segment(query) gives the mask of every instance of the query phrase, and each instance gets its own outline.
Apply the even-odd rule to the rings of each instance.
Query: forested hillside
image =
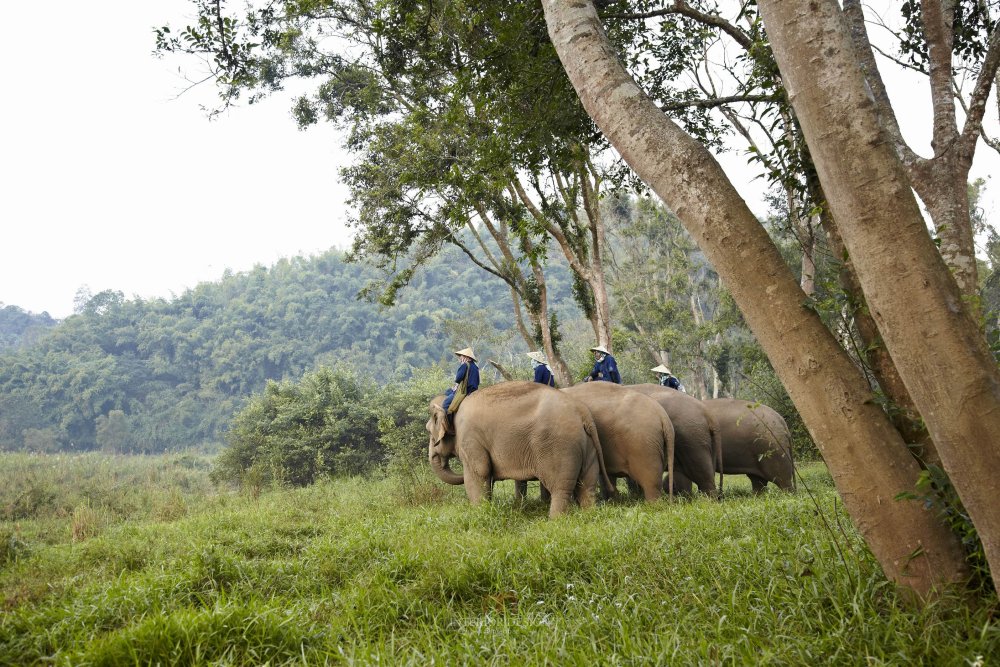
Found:
[[[0,304],[0,353],[8,351],[30,343],[37,339],[58,323],[46,312],[39,314],[30,313],[17,306]]]
[[[346,263],[338,250],[320,256],[282,260],[270,268],[259,266],[243,274],[227,272],[218,283],[204,283],[172,300],[127,300],[121,292],[106,291],[93,296],[81,313],[69,317],[29,345],[16,346],[31,322],[45,324],[44,317],[27,315],[12,306],[0,312],[20,327],[4,326],[4,340],[12,340],[0,357],[0,442],[4,448],[46,450],[98,448],[102,435],[127,430],[130,451],[162,451],[217,440],[219,432],[247,396],[263,389],[268,380],[295,379],[318,365],[346,365],[379,382],[408,377],[413,367],[427,367],[449,356],[444,328],[452,321],[471,319],[497,329],[509,328],[509,299],[501,283],[487,280],[484,273],[468,262],[457,261],[457,251],[443,253],[418,274],[391,309],[356,298],[359,291],[380,275],[365,265]],[[567,293],[559,298],[570,304]]]

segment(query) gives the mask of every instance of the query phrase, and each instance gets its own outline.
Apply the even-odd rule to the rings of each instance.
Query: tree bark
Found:
[[[964,305],[961,292],[931,240],[901,164],[882,131],[864,78],[853,55],[848,25],[836,0],[811,0],[808,4],[762,0],[760,8],[773,50],[842,237],[883,340],[936,445],[944,467],[978,531],[998,590],[1000,586],[1000,505],[996,501],[992,478],[1000,463],[1000,373],[975,322]]]
[[[802,306],[804,295],[768,235],[739,196],[709,151],[662,114],[625,71],[603,30],[592,1],[543,0],[543,5],[551,39],[588,113],[627,162],[675,212],[722,277],[796,405],[827,462],[849,513],[891,580],[922,597],[931,594],[937,586],[963,580],[968,575],[959,542],[940,521],[918,503],[893,501],[897,493],[911,491],[920,470],[897,432],[874,402],[858,371],[814,312]]]
[[[865,20],[860,0],[843,0],[843,13],[849,32],[854,57],[867,82],[879,121],[902,164],[915,190],[925,204],[941,243],[940,252],[964,295],[972,296],[978,293],[978,275],[972,226],[968,208],[967,181],[973,158],[976,138],[981,132],[982,113],[1000,57],[1000,33],[995,29],[973,92],[963,129],[959,132],[956,116],[952,68],[954,2],[938,0],[921,0],[921,18],[928,47],[933,129],[932,138],[933,158],[921,158],[905,143],[876,63],[865,27]]]

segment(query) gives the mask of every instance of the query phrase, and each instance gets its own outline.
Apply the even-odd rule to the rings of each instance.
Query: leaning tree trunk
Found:
[[[880,128],[870,95],[853,54],[848,27],[837,0],[812,0],[808,3],[761,0],[760,8],[776,58],[840,232],[885,345],[928,428],[946,470],[981,538],[996,586],[1000,591],[1000,506],[993,491],[995,471],[1000,469],[1000,373],[973,318],[963,303],[962,294],[932,242],[900,162]]]
[[[726,283],[801,414],[829,466],[849,513],[891,580],[923,597],[939,586],[962,580],[968,575],[960,544],[942,523],[918,503],[894,501],[897,493],[911,491],[920,470],[897,432],[877,406],[857,369],[813,311],[803,307],[804,295],[770,238],[745,204],[708,150],[672,123],[638,87],[625,70],[603,31],[592,1],[543,0],[543,5],[551,39],[588,113],[628,163],[676,213]]]

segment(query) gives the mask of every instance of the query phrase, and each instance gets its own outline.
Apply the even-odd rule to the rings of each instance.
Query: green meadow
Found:
[[[494,502],[470,507],[461,487],[445,487],[422,468],[391,476],[325,480],[310,487],[234,490],[210,483],[211,460],[196,454],[129,458],[100,455],[0,455],[0,665],[218,664],[553,665],[991,665],[1000,662],[1000,635],[995,594],[971,605],[950,598],[917,608],[906,605],[887,582],[848,521],[823,464],[803,465],[796,495],[774,491],[754,498],[745,478],[727,478],[724,500],[616,501],[550,521],[534,487],[527,502],[515,502],[511,482],[499,484]]]

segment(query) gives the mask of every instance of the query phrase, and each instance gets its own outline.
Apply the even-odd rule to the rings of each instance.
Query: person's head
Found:
[[[477,360],[473,351],[471,347],[453,352],[458,356],[462,363],[476,362]]]
[[[533,369],[534,368],[540,365],[546,365],[547,361],[544,355],[540,352],[533,351],[526,354],[531,360]]]
[[[597,346],[589,349],[595,354],[595,359],[599,361],[603,360],[609,352],[602,344]]]
[[[661,364],[654,368],[650,369],[652,372],[656,373],[659,378],[671,376],[671,372],[668,368]]]

